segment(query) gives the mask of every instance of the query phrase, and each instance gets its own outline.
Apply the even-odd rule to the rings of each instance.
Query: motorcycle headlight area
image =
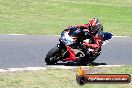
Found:
[[[70,45],[74,43],[74,39],[70,36],[69,37],[68,32],[66,32],[62,34],[60,40],[61,38],[61,41],[67,45]]]

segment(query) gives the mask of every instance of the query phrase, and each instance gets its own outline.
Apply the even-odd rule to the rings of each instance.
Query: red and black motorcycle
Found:
[[[61,35],[60,40],[59,38],[60,43],[49,51],[47,54],[45,58],[45,62],[49,65],[51,65],[55,64],[59,61],[68,61],[77,62],[82,65],[86,65],[87,63],[91,63],[93,61],[99,56],[101,52],[101,48],[97,49],[95,53],[95,49],[93,54],[93,49],[88,48],[90,47],[83,46],[84,41],[85,42],[90,43],[92,43],[93,39],[89,34],[89,36],[85,36],[83,35],[89,32],[85,31],[81,31],[78,33],[77,34],[73,32],[69,33],[68,31],[66,32],[62,32]],[[104,42],[110,40],[112,38],[112,34],[107,32],[104,32],[104,37],[103,37]]]

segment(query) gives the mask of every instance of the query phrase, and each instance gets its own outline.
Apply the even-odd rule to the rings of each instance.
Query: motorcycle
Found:
[[[81,65],[87,65],[85,64],[93,62],[98,56],[99,56],[101,52],[101,48],[98,49],[94,51],[94,52],[93,54],[93,49],[88,48],[90,47],[83,46],[84,41],[85,42],[90,43],[92,43],[93,40],[92,40],[91,36],[87,36],[87,38],[84,36],[83,35],[89,32],[85,31],[82,32],[82,30],[80,33],[76,34],[73,32],[70,33],[70,35],[68,31],[66,32],[62,32],[61,34],[61,38],[60,36],[59,41],[60,43],[58,44],[48,52],[45,58],[45,63],[46,61],[47,65],[51,65],[55,64],[59,61],[64,61],[62,62],[70,61],[79,63]],[[105,42],[110,40],[112,38],[112,34],[108,32],[103,32],[104,36],[103,35],[103,40],[104,44]]]

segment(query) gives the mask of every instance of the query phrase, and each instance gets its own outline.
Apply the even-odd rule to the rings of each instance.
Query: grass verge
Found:
[[[66,70],[55,68],[57,69],[49,68],[45,70],[33,71],[24,71],[14,72],[4,73],[0,73],[0,88],[132,88],[132,83],[126,84],[86,84],[82,86],[81,86],[77,84],[75,79],[76,75],[76,70],[78,69],[72,69]],[[132,67],[130,66],[122,66],[120,67],[91,67],[87,67],[88,71],[88,73],[92,73],[109,74],[128,74],[132,75]]]
[[[104,30],[107,31],[111,32],[115,35],[132,35],[132,24],[131,26],[132,20],[132,1],[130,0],[80,0],[31,0],[0,0],[0,34],[24,34],[43,35],[47,34],[49,35],[54,34],[52,35],[59,34],[63,31],[63,29],[70,25],[74,25],[86,23],[93,17],[97,17],[100,20],[104,27]]]

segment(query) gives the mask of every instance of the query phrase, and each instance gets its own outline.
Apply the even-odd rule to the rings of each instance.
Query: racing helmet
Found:
[[[100,24],[98,19],[97,18],[93,18],[89,21],[88,25],[89,23],[89,31],[92,33],[96,33],[94,32],[98,31],[99,27]]]

